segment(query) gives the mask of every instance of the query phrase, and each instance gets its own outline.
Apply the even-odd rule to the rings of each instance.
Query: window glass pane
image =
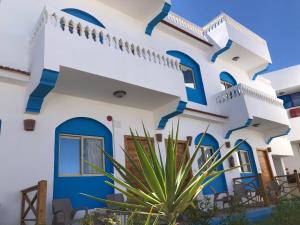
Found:
[[[241,169],[242,172],[251,172],[251,167],[249,157],[247,152],[245,151],[239,151],[238,153],[240,164],[240,165],[247,164],[247,165],[242,166]]]
[[[184,77],[185,86],[191,88],[195,89],[196,87],[195,83],[194,74],[192,68],[186,66],[181,64],[180,66],[183,73]]]
[[[80,138],[72,137],[62,136],[60,137],[59,162],[59,176],[74,175],[80,175],[80,147],[81,143],[80,142]]]
[[[103,157],[104,159],[103,154],[100,149],[103,149],[104,151],[104,144],[102,139],[90,138],[84,138],[83,143],[83,160],[94,164],[103,169],[104,168]],[[83,173],[86,174],[99,174],[99,172],[98,172],[87,164],[88,163],[83,162]]]
[[[291,97],[293,104],[294,107],[299,106],[300,106],[300,93],[293,93],[295,94],[291,94]]]
[[[198,165],[200,169],[208,159],[213,155],[214,151],[212,147],[208,146],[202,146],[200,151],[200,156],[198,158]]]

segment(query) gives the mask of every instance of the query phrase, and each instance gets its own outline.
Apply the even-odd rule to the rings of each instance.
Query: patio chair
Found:
[[[222,205],[222,209],[226,208],[225,207],[225,204],[228,204],[229,207],[232,201],[232,196],[227,192],[217,192],[213,187],[209,186],[210,189],[213,193],[213,197],[214,195],[213,200],[214,208],[216,209],[218,207],[218,203],[221,203]]]
[[[52,225],[69,225],[80,222],[79,221],[79,219],[74,219],[76,213],[81,210],[85,210],[85,214],[87,215],[88,213],[88,209],[87,207],[83,207],[74,209],[72,206],[71,201],[68,199],[58,199],[52,201],[52,206],[53,216]]]

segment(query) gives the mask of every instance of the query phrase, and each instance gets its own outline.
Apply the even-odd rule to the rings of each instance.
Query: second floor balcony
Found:
[[[187,100],[184,82],[178,59],[152,49],[135,41],[125,39],[108,30],[61,11],[46,8],[42,13],[35,30],[32,40],[31,86],[29,100],[27,107],[27,112],[40,112],[43,99],[51,90],[61,93],[82,97],[150,110],[156,112],[158,118],[173,113],[181,104]],[[114,98],[113,93],[119,90],[125,91],[127,94],[124,100]]]
[[[219,93],[216,98],[217,104],[219,104],[223,113],[229,117],[227,124],[226,122],[225,138],[229,138],[232,132],[239,129],[245,128],[247,127],[264,133],[266,143],[270,143],[273,138],[287,134],[290,130],[289,121],[286,111],[283,106],[282,100],[244,84],[240,84]]]

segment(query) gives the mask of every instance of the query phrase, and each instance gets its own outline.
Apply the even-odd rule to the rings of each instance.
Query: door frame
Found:
[[[261,168],[258,152],[260,151],[265,153],[267,157],[267,160],[268,168],[271,173],[271,178],[274,179],[274,175],[270,160],[268,152],[268,150],[263,148],[258,148],[256,149],[257,153],[257,156],[260,167],[261,170]]]

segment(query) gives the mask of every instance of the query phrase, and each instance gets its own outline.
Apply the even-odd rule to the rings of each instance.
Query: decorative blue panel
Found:
[[[79,193],[83,193],[91,195],[102,198],[106,198],[106,195],[114,193],[113,188],[104,183],[107,179],[111,182],[113,182],[104,176],[95,176],[91,175],[85,176],[77,176],[61,177],[58,175],[59,171],[58,169],[59,161],[59,137],[61,134],[80,135],[85,136],[104,137],[104,150],[113,156],[112,135],[110,131],[106,126],[99,122],[93,119],[81,117],[77,117],[66,121],[57,127],[55,131],[55,138],[54,161],[54,180],[53,199],[67,198],[71,200],[74,207],[86,206],[90,208],[94,208],[105,207],[105,204],[88,198],[80,195]],[[105,159],[105,170],[110,173],[113,173],[113,167],[111,162],[107,159]]]
[[[47,69],[43,69],[40,81],[36,88],[33,91],[30,95],[27,104],[26,108],[26,112],[36,113],[40,113],[41,109],[44,99],[55,86],[59,73],[56,71],[49,70]]]
[[[254,80],[260,75],[261,75],[267,71],[268,71],[268,70],[271,65],[271,63],[270,63],[266,66],[267,67],[262,70],[254,74],[253,78],[251,79]]]
[[[228,130],[225,136],[225,139],[229,139],[229,138],[231,135],[233,131],[239,130],[247,127],[251,125],[253,119],[250,119],[250,118],[246,121],[245,125],[242,126],[231,130]]]
[[[180,64],[184,65],[191,68],[193,71],[195,82],[196,88],[194,88],[186,87],[187,94],[188,100],[197,103],[204,105],[207,105],[206,97],[202,80],[202,77],[199,64],[189,56],[186,54],[182,52],[178,51],[167,51],[167,55],[168,54],[179,59],[180,59]]]
[[[152,32],[156,25],[160,23],[168,14],[171,8],[171,5],[169,3],[165,2],[161,12],[155,17],[150,21],[146,28],[145,33],[150,36],[151,36]]]
[[[215,62],[218,56],[220,55],[231,48],[233,42],[230,40],[229,39],[225,47],[221,49],[214,53],[211,59],[211,62]]]
[[[226,192],[228,191],[227,186],[226,179],[224,174],[222,174],[207,187],[203,189],[203,194],[205,195],[209,195],[214,194],[211,188],[210,189],[210,185],[217,193]],[[219,144],[217,140],[210,134],[206,133],[202,141],[202,146],[205,146],[212,147],[214,151],[218,150],[219,148]],[[194,142],[196,146],[197,145],[198,145],[201,139],[204,134],[202,133],[196,137]],[[220,170],[224,170],[223,165],[221,165],[216,169]]]
[[[159,123],[158,128],[159,129],[164,129],[169,119],[176,116],[180,114],[185,110],[186,106],[187,103],[183,101],[179,101],[178,105],[176,109],[177,110],[167,115],[162,117]]]
[[[103,28],[105,28],[105,26],[97,19],[93,16],[88,13],[78,9],[72,8],[65,8],[67,9],[62,9],[62,11],[74,16],[91,23],[97,26],[99,26]]]
[[[279,135],[271,137],[268,139],[267,144],[270,144],[273,139],[279,137],[284,136],[289,134],[291,130],[291,128],[288,128],[286,131]]]

